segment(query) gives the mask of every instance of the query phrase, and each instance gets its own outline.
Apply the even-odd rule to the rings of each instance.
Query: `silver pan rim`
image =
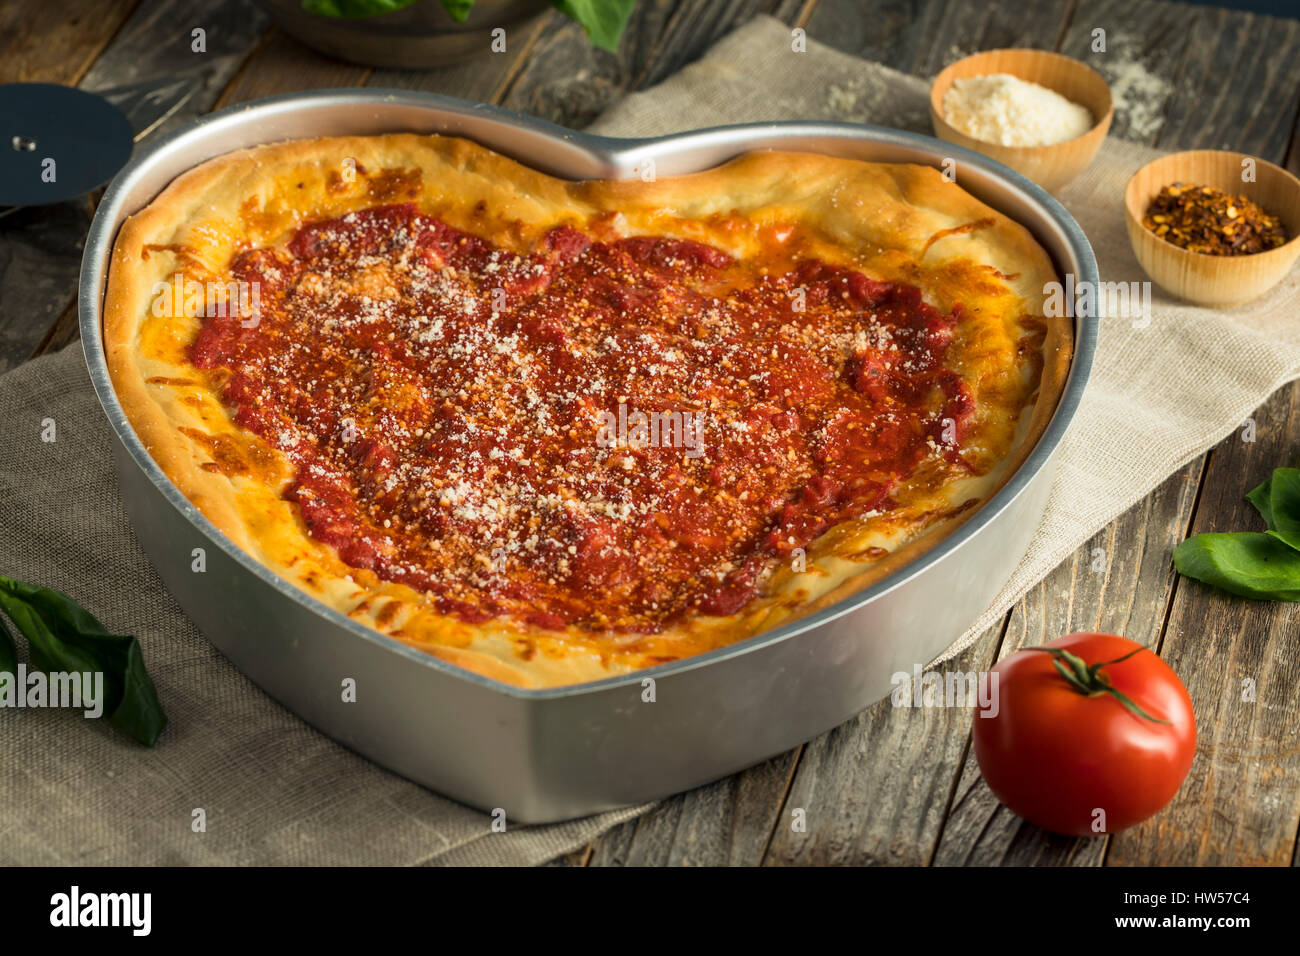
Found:
[[[1060,233],[1074,259],[1076,281],[1098,283],[1098,267],[1091,245],[1079,224],[1055,197],[1017,172],[977,152],[918,133],[866,124],[800,121],[752,123],[718,126],[655,137],[628,139],[582,133],[500,107],[433,94],[398,90],[364,88],[319,90],[271,96],[209,113],[140,150],[112,181],[99,204],[89,230],[80,271],[78,302],[81,340],[88,371],[99,402],[120,444],[159,492],[186,520],[247,571],[283,595],[357,637],[407,658],[413,666],[427,667],[505,695],[527,701],[580,697],[720,663],[796,637],[876,600],[954,553],[996,519],[1051,461],[1075,416],[1094,365],[1099,326],[1096,315],[1076,315],[1074,348],[1067,380],[1055,412],[1039,441],[1007,482],[959,528],[905,566],[863,590],[809,616],[727,646],[676,661],[594,681],[549,688],[521,688],[454,666],[349,618],[300,589],[261,564],[222,533],[167,478],[129,424],[110,380],[102,335],[102,304],[111,254],[128,192],[138,181],[188,142],[247,122],[287,114],[303,106],[350,106],[403,105],[436,114],[483,118],[500,127],[503,135],[522,132],[546,143],[573,164],[569,172],[594,176],[611,168],[629,168],[645,158],[667,157],[692,146],[736,147],[734,154],[771,145],[763,141],[816,137],[874,142],[903,147],[934,157],[951,158],[976,169],[1037,207]],[[564,166],[516,159],[557,175],[564,175]]]

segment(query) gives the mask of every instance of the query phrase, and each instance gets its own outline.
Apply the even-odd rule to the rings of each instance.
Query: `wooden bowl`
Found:
[[[1157,159],[1140,168],[1128,182],[1124,197],[1125,217],[1131,244],[1139,263],[1154,282],[1177,297],[1202,305],[1231,305],[1253,300],[1278,283],[1291,269],[1300,255],[1300,180],[1286,170],[1264,160],[1235,152],[1207,150],[1177,152]],[[1260,253],[1235,256],[1219,256],[1188,251],[1160,238],[1141,224],[1144,212],[1161,188],[1174,182],[1218,188],[1232,195],[1243,195],[1280,219],[1290,238],[1283,246]],[[1250,159],[1255,165],[1255,182],[1243,182],[1243,161]]]
[[[1090,164],[1104,140],[1113,119],[1113,102],[1109,87],[1100,74],[1082,62],[1057,53],[1032,49],[998,49],[975,54],[954,62],[938,74],[930,87],[930,110],[935,133],[940,139],[969,148],[1004,163],[1050,191],[1056,190],[1074,178]],[[1050,89],[1091,110],[1095,125],[1086,133],[1072,140],[1047,146],[1031,147],[1007,146],[975,139],[949,125],[943,118],[943,99],[955,80],[1000,73],[1008,74]]]

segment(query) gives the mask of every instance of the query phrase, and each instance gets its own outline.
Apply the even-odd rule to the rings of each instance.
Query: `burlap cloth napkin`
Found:
[[[138,635],[172,723],[154,750],[147,750],[65,711],[0,711],[0,863],[268,863],[301,864],[538,863],[579,846],[644,807],[558,825],[491,832],[488,817],[416,786],[335,745],[261,693],[206,642],[165,591],[125,520],[111,467],[107,426],[91,392],[78,346],[0,376],[0,572],[72,592],[113,629]],[[1064,446],[1050,502],[1024,561],[997,600],[955,647],[962,647],[1095,531],[1149,492],[1174,470],[1233,430],[1276,388],[1300,374],[1300,285],[1295,272],[1268,296],[1246,307],[1216,311],[1177,304],[1156,292],[1150,326],[1137,330],[1128,319],[1105,320],[1092,383]],[[795,119],[859,121],[929,131],[925,82],[809,43],[806,52],[794,52],[788,27],[761,17],[723,40],[702,60],[652,90],[624,97],[592,129],[609,135],[650,135],[730,122]],[[1125,180],[1154,152],[1111,138],[1089,171],[1060,195],[1092,240],[1105,280],[1142,280],[1126,238],[1120,203]],[[55,419],[57,441],[40,440],[44,419]],[[206,833],[191,828],[195,808],[206,811]]]

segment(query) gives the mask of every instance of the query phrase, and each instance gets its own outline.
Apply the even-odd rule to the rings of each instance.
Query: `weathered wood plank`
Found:
[[[1134,141],[1155,144],[1166,121],[1166,111],[1173,96],[1179,65],[1204,8],[1153,0],[1090,0],[1080,4],[1063,36],[1059,51],[1093,66],[1110,84],[1115,103],[1115,115],[1110,134]],[[1097,29],[1104,30],[1105,52],[1094,52]],[[1198,88],[1187,95],[1201,94]]]
[[[1001,806],[984,783],[972,754],[967,754],[949,815],[945,822],[943,838],[932,861],[935,866],[1096,866],[1101,864],[1106,844],[1104,838],[1085,840],[1056,835],[1026,823]]]
[[[936,33],[947,5],[941,0],[872,0],[866,4],[859,0],[819,0],[806,26],[809,37],[834,48],[906,72],[913,72],[927,56],[932,47],[930,40]]]
[[[268,33],[264,42],[249,58],[227,87],[222,92],[216,104],[218,108],[277,94],[321,88],[361,86],[372,72],[369,68],[330,58],[309,48],[274,27]]]
[[[9,0],[0,6],[0,83],[19,82],[43,82],[75,85],[131,13],[139,0],[64,0],[58,4],[44,0]]]
[[[581,128],[589,123],[630,84],[634,71],[644,60],[672,12],[672,0],[652,0],[637,5],[629,21],[617,55],[592,48],[582,28],[562,15],[548,17],[530,53],[503,100],[504,106],[575,128]]]
[[[1292,131],[1284,162],[1284,167],[1295,174],[1300,175],[1300,105],[1298,105],[1295,117],[1293,119]]]
[[[974,4],[959,0],[878,0],[865,4],[856,0],[820,0],[807,23],[809,36],[842,51],[910,73],[930,77],[955,60],[979,50],[1011,46],[1055,49],[1064,23],[1069,19],[1072,0],[1057,0],[1028,4],[1011,0]]]
[[[78,339],[80,335],[78,311],[74,300],[49,327],[42,338],[31,351],[32,358],[60,350]]]
[[[1168,557],[1189,524],[1202,470],[1201,458],[1172,475],[1152,494],[1115,520],[1034,588],[1013,609],[997,660],[1014,652],[1079,630],[1118,633],[1156,647],[1175,583]],[[981,780],[973,753],[967,753],[955,799],[933,862],[940,865],[1100,865],[1105,848],[1105,839],[1073,840],[1049,834],[1020,820],[1002,806]]]
[[[761,14],[779,15],[784,12],[789,23],[795,23],[790,7],[771,0],[729,0],[729,2],[695,3],[679,3],[664,29],[644,59],[640,69],[633,71],[632,89],[643,89],[661,82],[678,71],[681,67],[703,55],[715,42],[737,27]]]
[[[806,746],[764,860],[764,865],[923,865],[928,863],[938,842],[969,738],[974,704],[955,707],[895,707],[888,698]],[[1002,625],[990,628],[969,649],[938,668],[940,675],[986,671],[1000,642]],[[795,810],[804,810],[804,833],[793,828]]]
[[[434,93],[494,104],[499,103],[526,60],[550,18],[560,14],[549,11],[508,32],[505,50],[498,53],[488,49],[467,61],[432,70],[375,69],[367,79],[365,85],[370,87],[402,89]]]
[[[529,57],[503,101],[506,106],[574,128],[583,128],[624,92],[657,82],[697,57],[729,31],[761,12],[783,12],[792,18],[802,9],[782,0],[644,0],[634,9],[617,56],[591,48],[581,27],[564,17],[549,18]]]
[[[780,0],[766,12],[770,15],[792,26],[806,27],[806,23],[820,0]]]
[[[50,206],[21,209],[5,217],[0,232],[0,372],[25,361],[55,322],[75,298],[84,239],[93,213],[93,205],[89,198]]]
[[[643,816],[619,826],[594,842],[586,865],[665,866],[758,865],[770,839],[781,796],[785,793],[799,753],[796,749],[728,778],[668,799]]]
[[[1024,646],[1036,645],[1068,633],[1090,631],[1121,634],[1153,647],[1157,646],[1176,578],[1169,559],[1173,548],[1182,540],[1189,525],[1204,465],[1204,457],[1196,459],[1165,480],[1154,492],[1105,527],[1079,551],[1035,587],[1015,606],[1000,658]]]
[[[253,0],[153,0],[139,8],[85,75],[80,85],[86,90],[101,91],[130,84],[162,80],[188,83],[193,92],[167,121],[151,129],[146,140],[166,132],[211,109],[221,93],[268,29],[269,17]],[[197,51],[193,31],[203,30],[202,49]]]
[[[1179,578],[1160,654],[1186,683],[1197,714],[1198,753],[1186,783],[1171,805],[1149,822],[1112,836],[1107,864],[1245,865],[1290,863],[1300,819],[1300,694],[1300,605],[1249,601],[1219,592],[1188,579]],[[1191,532],[1261,530],[1264,523],[1242,496],[1278,467],[1300,461],[1300,382],[1277,392],[1255,415],[1256,441],[1244,441],[1239,430],[1212,451]]]
[[[1194,25],[1188,31],[1187,48],[1172,81],[1173,89],[1157,144],[1191,148],[1233,149],[1281,163],[1286,152],[1300,99],[1300,21],[1262,16],[1208,7],[1196,10]]]
[[[960,0],[947,0],[928,45],[921,44],[921,57],[908,71],[931,78],[952,62],[981,50],[1015,47],[1055,49],[1060,41],[1064,25],[1069,21],[1074,0],[1044,0],[1028,4],[1014,0],[991,3],[971,3]]]

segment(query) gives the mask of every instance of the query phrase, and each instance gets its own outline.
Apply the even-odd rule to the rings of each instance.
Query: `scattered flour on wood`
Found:
[[[1138,43],[1135,37],[1116,35],[1111,40],[1109,53],[1091,57],[1091,64],[1105,76],[1111,88],[1116,118],[1127,125],[1126,139],[1148,139],[1159,131],[1163,123],[1163,111],[1173,86],[1165,79],[1148,71],[1137,55]]]
[[[825,103],[827,118],[845,122],[866,122],[909,129],[929,131],[929,117],[924,84],[918,79],[880,74],[873,70],[840,83],[829,83],[826,88]],[[908,81],[915,85],[914,91],[905,87]]]

